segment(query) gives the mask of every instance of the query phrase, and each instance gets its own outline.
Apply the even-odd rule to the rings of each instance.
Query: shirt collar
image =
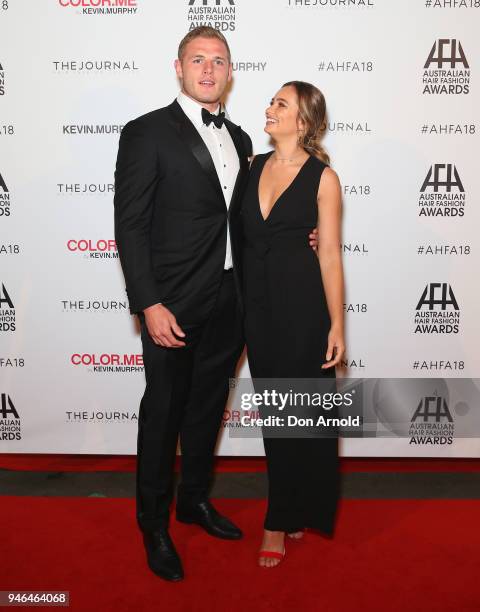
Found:
[[[188,117],[194,124],[198,128],[204,125],[201,113],[203,106],[199,103],[180,91],[177,97],[177,101],[185,113]],[[215,111],[211,114],[218,114],[220,110],[220,103]]]

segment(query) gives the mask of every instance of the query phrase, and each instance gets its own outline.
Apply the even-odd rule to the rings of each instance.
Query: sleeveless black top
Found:
[[[308,234],[317,226],[318,214],[317,194],[322,173],[327,165],[312,155],[306,160],[294,179],[276,201],[267,218],[263,218],[260,208],[258,189],[261,171],[272,152],[258,155],[253,160],[243,200],[241,212],[244,239],[243,260],[243,286],[245,309],[245,327],[249,364],[253,376],[295,376],[300,377],[335,376],[333,368],[321,370],[320,365],[324,363],[330,322],[317,254],[310,248]]]

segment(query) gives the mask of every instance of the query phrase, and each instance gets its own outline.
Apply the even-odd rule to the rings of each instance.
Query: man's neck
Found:
[[[208,103],[202,102],[194,98],[187,93],[182,89],[182,93],[189,98],[199,105],[205,108],[211,113],[215,113],[219,108],[220,104],[220,100],[214,101],[216,102]]]

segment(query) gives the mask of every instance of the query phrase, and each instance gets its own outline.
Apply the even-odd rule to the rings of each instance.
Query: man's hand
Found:
[[[315,252],[317,252],[318,244],[318,229],[314,227],[311,234],[309,234],[309,243],[312,248]]]
[[[184,333],[177,323],[174,315],[164,306],[160,304],[155,304],[145,309],[144,312],[147,329],[154,343],[166,347],[183,347],[186,343],[177,339],[174,334],[181,337],[185,337]]]

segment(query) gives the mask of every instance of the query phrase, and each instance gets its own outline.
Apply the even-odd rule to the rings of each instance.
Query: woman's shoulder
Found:
[[[321,164],[322,164],[324,169],[323,168],[322,176],[325,176],[326,181],[332,181],[337,182],[340,180],[339,179],[338,175],[334,169],[329,166],[331,165],[326,164],[320,160],[319,160]]]
[[[336,172],[331,167],[320,160],[318,160],[323,169],[321,173],[320,181],[318,191],[319,195],[323,193],[323,194],[336,193],[341,191],[340,181],[338,176]]]
[[[321,159],[315,155],[310,154],[311,159],[310,159],[313,176],[320,178],[319,190],[320,192],[320,185],[323,189],[326,183],[328,185],[338,179],[336,172],[330,167],[329,163]]]
[[[273,151],[274,150],[263,153],[258,153],[248,158],[249,159],[250,167],[255,163],[265,158],[273,153]]]
[[[331,169],[329,164],[318,157],[316,155],[310,154],[310,155],[313,160],[313,164],[317,166],[318,169]]]

